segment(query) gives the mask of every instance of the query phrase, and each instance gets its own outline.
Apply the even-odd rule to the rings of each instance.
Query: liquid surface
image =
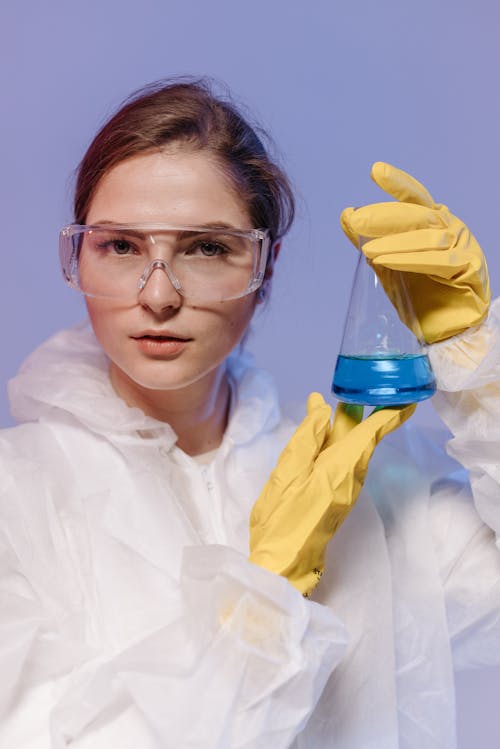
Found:
[[[432,396],[436,389],[435,379],[426,354],[417,355],[371,356],[338,356],[331,391],[343,402],[364,405],[400,405],[422,401]]]

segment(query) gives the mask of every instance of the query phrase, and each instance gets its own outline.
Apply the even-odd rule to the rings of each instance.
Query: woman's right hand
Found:
[[[363,484],[371,457],[376,446],[384,436],[400,426],[415,410],[415,405],[380,409],[361,421],[363,408],[339,403],[331,425],[331,408],[319,393],[312,393],[307,400],[307,414],[283,451],[274,470],[252,510],[250,521],[250,561],[287,578],[303,595],[309,596],[318,583],[324,569],[326,546],[355,503]]]
[[[425,187],[413,177],[404,171],[384,162],[375,162],[370,175],[377,185],[396,200],[368,205],[356,209],[348,208],[343,211],[340,218],[342,229],[357,248],[362,235],[365,240],[361,249],[376,272],[386,292],[403,320],[418,337],[422,333],[427,344],[445,340],[481,323],[487,315],[491,296],[486,260],[479,244],[465,224],[444,205],[436,203]],[[404,275],[405,283],[418,323],[416,328],[412,319],[406,319],[404,309],[400,304],[400,284],[394,277],[394,270]]]

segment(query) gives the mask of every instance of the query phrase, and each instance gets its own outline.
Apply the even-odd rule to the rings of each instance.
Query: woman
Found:
[[[75,198],[75,223],[61,232],[61,257],[66,280],[84,293],[91,324],[57,334],[32,355],[10,386],[13,409],[22,425],[4,432],[0,441],[2,535],[2,747],[267,747],[452,746],[453,736],[452,640],[459,663],[485,657],[498,634],[500,562],[492,531],[478,519],[466,482],[454,462],[420,436],[402,430],[376,450],[363,500],[354,506],[376,444],[410,415],[412,408],[379,411],[358,424],[360,415],[342,407],[330,426],[330,409],[316,393],[308,400],[308,415],[298,429],[280,414],[272,383],[239,349],[256,306],[266,298],[283,237],[293,218],[293,199],[286,178],[269,157],[255,133],[230,104],[215,98],[204,83],[188,82],[150,88],[133,97],[99,132],[80,165]],[[438,302],[418,309],[424,331],[434,346],[437,372],[498,394],[495,315],[486,320],[489,288],[482,254],[470,234],[464,263],[462,223],[452,248],[442,246],[455,225],[419,185],[397,170],[379,166],[375,177],[402,202],[403,212],[372,207],[342,214],[350,238],[391,236],[391,259],[380,255],[376,238],[365,246],[382,269],[410,257],[418,295]],[[496,493],[485,473],[466,433],[467,462],[478,478],[479,501]],[[415,248],[435,257],[434,242],[441,243],[443,272],[416,267]],[[325,563],[326,544],[341,525],[328,553],[325,577],[315,591]],[[450,409],[467,401],[466,394],[451,395]],[[410,244],[424,231],[424,248]],[[493,509],[482,519],[494,528]],[[446,304],[432,290],[439,282]]]

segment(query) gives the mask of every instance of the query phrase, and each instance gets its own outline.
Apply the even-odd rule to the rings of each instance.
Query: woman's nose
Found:
[[[182,304],[182,297],[176,288],[175,284],[177,283],[175,277],[170,277],[169,270],[164,261],[155,261],[151,265],[144,273],[140,280],[139,301],[143,306],[148,306],[154,313],[160,313],[167,309],[178,309]]]

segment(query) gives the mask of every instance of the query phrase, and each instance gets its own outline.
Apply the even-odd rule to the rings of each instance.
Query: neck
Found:
[[[178,437],[177,446],[189,455],[198,455],[215,449],[221,444],[228,420],[230,397],[230,390],[225,365],[221,365],[200,382],[196,382],[182,389],[161,391],[140,387],[125,374],[111,363],[110,370],[110,378],[115,391],[129,406],[140,408],[145,414],[170,425]]]

